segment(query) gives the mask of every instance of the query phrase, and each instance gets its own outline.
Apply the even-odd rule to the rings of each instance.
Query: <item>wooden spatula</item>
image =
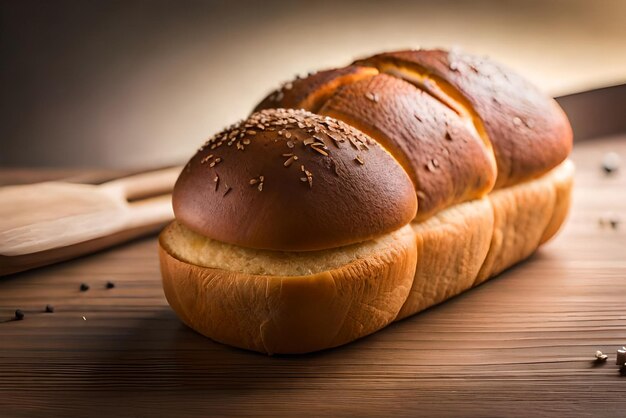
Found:
[[[157,230],[173,218],[171,203],[171,190],[182,167],[175,167],[127,177],[99,185],[76,184],[61,182],[49,182],[0,188],[0,275],[5,275],[61,261],[101,249]]]

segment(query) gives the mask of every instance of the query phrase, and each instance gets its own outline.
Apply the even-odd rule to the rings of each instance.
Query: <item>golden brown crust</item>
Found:
[[[271,108],[282,108],[305,109],[315,113],[328,98],[333,94],[335,90],[344,85],[349,84],[358,80],[368,78],[378,73],[376,69],[369,67],[354,66],[354,65],[337,69],[325,70],[314,73],[304,78],[297,78],[294,80],[286,83],[263,99],[256,107],[254,111],[258,111]]]
[[[556,169],[552,170],[553,181],[555,192],[555,204],[552,216],[549,221],[542,235],[539,246],[543,244],[555,236],[558,231],[564,223],[570,209],[572,197],[571,194],[573,187],[573,178],[574,168],[573,163],[569,160],[567,160]]]
[[[423,222],[413,222],[412,227],[416,235],[418,254],[418,264],[410,293],[397,318],[402,319],[442,302],[471,288],[495,276],[504,270],[525,259],[563,225],[571,197],[572,183],[574,168],[572,162],[568,160],[539,178],[489,194],[486,198],[452,206]]]
[[[574,167],[572,161],[566,160],[559,166],[537,179],[495,191],[489,195],[494,213],[494,232],[488,253],[475,282],[475,286],[500,273],[512,265],[530,256],[537,248],[557,231],[564,221],[571,197],[571,192]]]
[[[159,250],[164,290],[167,300],[183,322],[202,334],[216,341],[242,348],[267,353],[304,353],[341,345],[379,330],[394,320],[408,294],[417,260],[413,233],[408,225],[397,233],[398,239],[380,252],[328,271],[306,276],[261,276],[193,265],[175,258],[166,250],[167,246],[160,241]]]
[[[372,65],[382,71],[391,71],[390,67],[405,68],[428,76],[428,81],[419,86],[446,101],[450,98],[441,97],[441,89],[458,94],[454,99],[467,102],[478,116],[493,147],[498,167],[497,188],[506,187],[539,176],[555,167],[567,158],[572,146],[572,131],[566,116],[554,100],[541,92],[537,88],[514,72],[488,59],[464,53],[439,50],[392,51],[357,61],[357,65]]]
[[[472,287],[489,250],[493,231],[493,212],[488,197],[452,206],[440,212],[423,222],[414,221],[411,225],[416,236],[419,259],[411,290],[403,306],[398,315],[397,320],[402,319],[442,302]]]
[[[297,80],[299,95],[298,107],[316,111],[327,101],[331,101],[352,83],[360,83],[372,77],[378,71],[409,81],[459,113],[465,121],[472,122],[484,143],[487,158],[495,158],[497,169],[496,188],[507,187],[540,176],[564,161],[572,148],[572,131],[566,116],[554,100],[544,94],[526,80],[510,70],[488,59],[454,51],[435,50],[392,51],[359,60],[350,66]],[[274,96],[271,106],[291,107],[295,105],[295,100],[282,93]],[[404,139],[391,137],[397,151],[402,148]],[[361,112],[372,114],[371,103],[363,102]],[[356,68],[362,69],[361,77],[351,79],[344,75],[354,73]],[[416,155],[410,157],[416,160],[427,156],[415,149]],[[301,98],[316,96],[315,104]],[[256,108],[269,107],[270,103],[266,100]],[[335,78],[342,79],[342,83],[327,83]],[[424,213],[428,213],[428,202],[424,203]],[[428,215],[418,214],[422,219]]]
[[[274,109],[253,114],[249,119],[218,134],[206,143],[190,161],[180,175],[173,192],[173,205],[176,218],[190,229],[210,238],[246,247],[271,250],[302,251],[332,248],[367,240],[400,228],[415,216],[417,203],[411,180],[393,157],[366,135],[340,122],[302,111]]]
[[[373,137],[395,156],[403,166],[415,184],[419,202],[418,219],[426,219],[436,212],[455,203],[482,197],[492,189],[496,176],[496,168],[481,140],[456,113],[431,96],[409,83],[385,74],[381,74],[358,81],[339,89],[318,112],[339,119]]]

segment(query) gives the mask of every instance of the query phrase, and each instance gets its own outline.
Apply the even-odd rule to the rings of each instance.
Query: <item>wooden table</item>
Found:
[[[270,357],[222,346],[198,335],[181,324],[168,306],[161,290],[155,236],[73,261],[0,279],[0,370],[0,416],[214,416],[228,414],[248,416],[371,416],[626,416],[626,376],[620,376],[615,361],[615,350],[626,342],[626,136],[584,141],[576,145],[573,156],[577,169],[574,203],[569,222],[561,234],[526,262],[474,290],[348,346],[311,355]],[[620,153],[624,161],[621,173],[606,177],[599,168],[603,153],[613,150]],[[17,182],[60,175],[48,172],[2,171],[0,181]],[[622,217],[618,228],[600,227],[598,219],[611,211]],[[593,362],[596,349],[610,354],[609,361],[601,365]],[[20,307],[26,315],[23,321],[10,321],[15,309]],[[55,313],[44,313],[45,304],[55,305]],[[92,287],[88,292],[78,290],[83,281]],[[104,288],[109,279],[117,285],[113,290]]]

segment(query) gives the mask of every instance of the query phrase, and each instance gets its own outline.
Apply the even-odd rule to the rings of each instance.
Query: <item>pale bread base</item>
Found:
[[[396,319],[402,319],[446,300],[481,283],[531,255],[538,247],[552,237],[563,224],[569,209],[573,182],[574,164],[567,160],[559,166],[537,179],[492,192],[485,198],[453,206],[420,223],[411,223],[416,235],[419,261],[409,296]]]
[[[345,257],[345,251],[354,253],[354,248],[326,251],[329,269],[306,275],[260,275],[236,271],[239,266],[233,265],[230,269],[200,266],[174,257],[170,249],[178,244],[177,238],[166,231],[161,235],[159,250],[165,295],[172,308],[187,325],[213,340],[238,347],[268,353],[304,353],[341,345],[377,331],[393,321],[407,297],[414,275],[417,258],[413,232],[408,225],[383,238],[384,245],[371,245],[371,252],[364,251],[347,263],[334,267],[334,260]],[[257,263],[277,263],[258,253]]]
[[[562,224],[568,211],[574,170],[571,162],[567,161],[540,178],[491,193],[486,198],[453,206],[420,223],[415,223],[371,241],[342,248],[314,252],[286,253],[247,249],[218,242],[199,236],[174,222],[164,230],[160,237],[159,253],[165,294],[172,308],[187,325],[213,340],[238,347],[266,353],[304,353],[341,345],[375,332],[392,322],[428,308],[477,285],[530,255],[541,244],[554,235]]]

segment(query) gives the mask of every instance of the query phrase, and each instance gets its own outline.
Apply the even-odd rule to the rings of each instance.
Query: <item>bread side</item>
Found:
[[[570,202],[574,169],[572,162],[568,160],[539,178],[491,193],[484,199],[453,206],[441,212],[424,222],[413,222],[412,227],[416,234],[419,258],[418,264],[410,293],[397,319],[402,319],[446,300],[484,282],[531,255],[539,246],[556,233],[564,222]]]
[[[171,306],[186,324],[206,336],[222,343],[266,353],[303,353],[341,345],[375,332],[393,321],[405,318],[465,291],[525,258],[561,226],[564,220],[571,192],[573,165],[568,161],[540,178],[499,191],[493,196],[453,206],[422,222],[414,222],[373,242],[321,252],[318,259],[311,253],[288,254],[245,249],[233,250],[232,246],[200,237],[173,224],[161,234],[159,250],[165,295]],[[302,265],[312,270],[310,274],[300,274]],[[263,268],[262,274],[246,273],[251,269]],[[524,202],[523,206],[510,205],[512,201]]]
[[[238,347],[266,353],[304,353],[341,345],[375,332],[393,321],[407,297],[417,262],[417,257],[413,232],[408,225],[395,233],[393,238],[381,249],[334,268],[309,275],[257,275],[195,265],[175,257],[167,251],[166,236],[161,236],[159,251],[164,290],[167,300],[183,322],[200,333],[216,341]]]
[[[205,267],[255,275],[272,276],[301,276],[315,274],[341,267],[357,259],[365,259],[381,253],[388,247],[392,247],[400,240],[407,231],[403,228],[367,241],[338,248],[306,252],[261,250],[229,244],[205,237],[189,229],[177,221],[172,221],[162,232],[160,236],[160,245],[171,255],[188,263]]]
[[[448,207],[424,222],[413,222],[411,225],[416,236],[419,259],[410,293],[397,318],[402,319],[457,295],[472,287],[489,250],[493,232],[493,211],[488,197]]]

